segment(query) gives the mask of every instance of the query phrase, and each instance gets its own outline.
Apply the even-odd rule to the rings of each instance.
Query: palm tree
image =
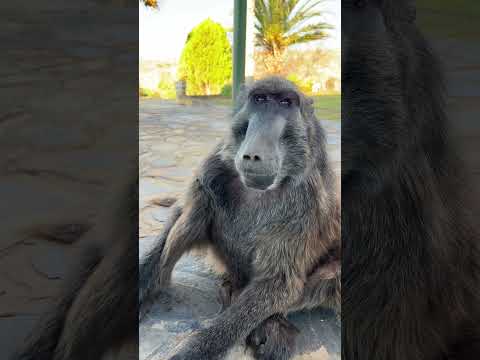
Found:
[[[286,49],[291,45],[305,43],[312,41],[324,39],[328,36],[326,30],[331,29],[332,26],[324,22],[317,20],[324,14],[317,6],[325,0],[256,0],[255,5],[256,30],[255,41],[256,45],[264,49],[269,60],[272,62],[269,67],[276,72],[280,71],[282,59]]]
[[[141,0],[145,5],[149,7],[156,8],[158,5],[158,1],[156,0]]]

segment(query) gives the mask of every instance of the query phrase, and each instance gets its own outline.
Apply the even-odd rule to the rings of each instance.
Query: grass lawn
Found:
[[[314,102],[314,107],[316,116],[320,119],[325,120],[333,120],[337,121],[341,120],[341,95],[325,95],[321,96],[313,96]]]
[[[336,95],[331,95],[313,96],[315,113],[318,118],[324,120],[341,121],[341,94]],[[200,100],[199,99],[189,100],[193,103],[197,102],[205,102],[217,105],[232,106],[232,99],[225,97],[216,96],[210,98],[206,97]],[[141,97],[142,100],[151,99],[157,99],[154,97]]]
[[[313,96],[315,113],[318,118],[324,120],[330,120],[339,121],[341,118],[341,95],[324,95],[322,96]],[[208,100],[206,100],[214,104],[219,105],[232,106],[232,100],[228,98],[216,97]]]

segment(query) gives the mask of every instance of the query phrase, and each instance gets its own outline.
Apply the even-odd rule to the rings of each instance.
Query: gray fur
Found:
[[[449,142],[445,110],[441,66],[414,22],[414,2],[410,0],[353,1],[345,0],[342,4],[342,215],[342,358],[349,360],[394,360],[415,359],[432,360],[480,358],[480,291],[480,237],[470,221],[467,187],[461,167]]]
[[[143,316],[154,294],[167,286],[175,263],[186,250],[203,245],[210,246],[227,267],[233,299],[231,303],[211,326],[193,335],[171,359],[218,359],[235,343],[251,334],[249,345],[253,347],[258,359],[290,359],[295,333],[282,315],[292,311],[320,306],[330,306],[339,310],[340,278],[340,211],[334,175],[329,165],[325,145],[325,134],[313,113],[312,102],[299,92],[293,84],[281,78],[272,77],[257,82],[243,92],[234,113],[231,131],[204,162],[191,184],[182,206],[182,213],[175,212],[156,246],[140,264],[140,307]],[[286,124],[278,141],[276,156],[281,165],[275,172],[275,181],[265,190],[252,189],[246,186],[235,163],[235,157],[249,133],[247,123],[255,116],[268,117],[272,112],[286,119]],[[272,103],[258,105],[251,97],[258,92],[268,95]],[[286,94],[297,98],[293,105],[283,109],[278,102]],[[262,338],[266,333],[269,340],[263,343],[252,340]]]

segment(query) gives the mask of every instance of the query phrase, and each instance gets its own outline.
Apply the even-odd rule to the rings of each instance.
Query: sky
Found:
[[[148,8],[140,3],[139,10],[139,55],[141,60],[157,60],[166,62],[170,61],[174,62],[178,61],[188,33],[203,20],[210,18],[228,28],[233,27],[233,0],[159,0],[159,9]],[[320,41],[316,44],[306,45],[310,47],[315,46],[340,49],[341,14],[341,0],[326,0],[321,6],[325,13],[323,20],[329,23],[335,27],[328,39]]]

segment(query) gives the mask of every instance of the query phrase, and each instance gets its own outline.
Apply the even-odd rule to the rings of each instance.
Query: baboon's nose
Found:
[[[255,155],[248,154],[244,154],[243,156],[243,160],[250,161],[254,160],[253,161],[257,162],[262,160],[261,156],[255,154]]]

